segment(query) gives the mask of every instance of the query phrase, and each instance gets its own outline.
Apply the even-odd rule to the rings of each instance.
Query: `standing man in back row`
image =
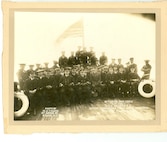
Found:
[[[101,54],[99,61],[101,66],[102,65],[107,65],[108,60],[106,54],[105,56],[105,52],[102,52],[102,56]]]
[[[130,58],[129,67],[129,74],[131,72],[130,69],[133,68],[134,68],[135,73],[139,72],[138,71],[137,68],[137,64],[134,63],[134,58],[132,57]]]
[[[145,64],[142,68],[141,71],[143,71],[144,75],[143,73],[142,79],[149,79],[150,77],[151,68],[152,68],[150,64],[149,65],[149,60],[145,60]]]
[[[65,55],[65,51],[62,51],[62,54],[60,58],[59,59],[59,64],[60,68],[62,68],[67,67],[68,63],[68,60],[66,56]]]

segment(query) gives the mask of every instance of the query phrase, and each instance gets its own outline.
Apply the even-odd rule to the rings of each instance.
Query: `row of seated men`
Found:
[[[122,67],[118,68],[116,67],[118,66],[112,67],[105,66],[101,68],[93,67],[88,68],[78,67],[68,68],[70,67],[52,69],[48,70],[44,70],[32,71],[27,78],[19,80],[20,88],[29,97],[30,103],[31,108],[36,108],[40,106],[52,106],[80,104],[85,103],[89,103],[97,98],[105,99],[103,98],[116,98],[131,97],[138,94],[137,87],[140,80],[140,76],[136,73],[134,65],[126,69]]]

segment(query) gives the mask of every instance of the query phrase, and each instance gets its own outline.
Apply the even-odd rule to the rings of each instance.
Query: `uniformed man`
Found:
[[[137,92],[139,81],[140,81],[140,77],[139,76],[136,72],[136,67],[135,66],[131,66],[130,68],[130,72],[128,76],[128,80],[130,83],[130,93],[132,97],[139,95],[138,94],[138,90]]]
[[[67,106],[71,105],[71,99],[74,92],[73,88],[70,86],[73,85],[72,78],[70,74],[70,68],[66,67],[64,71],[64,76],[61,77],[60,80],[59,86],[61,87],[60,90],[61,100],[63,104],[63,105],[67,105]]]
[[[65,55],[65,51],[63,51],[61,57],[59,59],[59,65],[62,69],[63,68],[67,67],[68,63],[68,60],[66,56]]]
[[[22,90],[26,89],[24,88],[25,86],[25,82],[27,78],[28,80],[28,76],[26,71],[25,70],[25,64],[20,64],[20,68],[18,72],[17,73],[19,83],[21,91]]]
[[[34,68],[34,65],[29,65],[29,69],[26,71],[28,76],[31,74],[33,74],[35,72],[33,68]]]
[[[94,52],[90,58],[90,65],[96,67],[97,66],[97,62],[98,60]]]
[[[44,63],[44,69],[43,67],[44,71],[47,71],[45,73],[50,71],[49,67],[49,63],[47,62]]]
[[[127,92],[129,89],[127,83],[127,77],[123,67],[121,66],[119,67],[118,78],[118,90],[119,96],[124,98],[125,96],[126,98]]]
[[[60,72],[61,74],[61,69],[60,68],[56,68],[54,74],[53,79],[53,83],[52,88],[53,86],[54,101],[57,106],[60,105],[61,105],[61,97],[59,91],[60,91],[59,86],[60,82],[60,78],[65,74],[61,75]]]
[[[88,62],[87,60],[88,65],[91,65],[91,57],[95,55],[95,51],[94,53],[93,48],[91,45],[90,50],[91,51],[87,52],[88,56]]]
[[[101,76],[100,72],[99,72],[97,67],[93,67],[90,74],[90,78],[89,79],[91,83],[93,96],[95,97],[99,96],[100,98],[101,93],[100,95],[101,91]]]
[[[78,97],[78,100],[80,104],[83,103],[87,103],[89,101],[91,92],[90,90],[91,88],[89,79],[88,79],[86,71],[83,69],[81,70],[80,71],[80,75],[79,73],[77,84],[76,83],[77,87],[77,88],[76,92]]]
[[[129,65],[129,69],[132,68],[136,69],[135,70],[135,74],[136,73],[138,72],[137,68],[137,64],[134,63],[134,58],[132,56],[130,59]],[[129,72],[131,72],[130,69]]]
[[[152,68],[150,64],[149,65],[149,60],[145,60],[145,64],[142,68],[141,71],[143,71],[144,75],[143,73],[142,79],[149,79],[150,77],[151,68]]]
[[[78,50],[76,52],[76,62],[77,66],[79,64],[81,64],[81,46],[78,46]]]
[[[36,95],[35,94],[37,90],[36,87],[35,72],[31,72],[29,75],[29,77],[30,78],[26,79],[25,86],[25,93],[29,99],[30,103],[29,110],[28,108],[28,113],[34,113],[32,114],[36,115]]]
[[[75,65],[76,65],[77,60],[75,56],[74,57],[74,52],[72,50],[71,55],[68,60],[68,66],[73,67]]]
[[[37,76],[38,73],[37,72],[42,69],[41,66],[42,65],[38,63],[37,62],[35,72]]]
[[[118,65],[117,63],[118,71],[120,67],[123,68],[124,68],[123,64],[122,63],[122,59],[120,57],[118,60]]]
[[[45,90],[46,84],[45,80],[46,82],[45,77],[45,70],[41,69],[42,70],[38,70],[37,75],[38,73],[38,77],[36,83],[37,81],[37,92],[36,92],[38,100],[39,104],[38,102],[40,108],[44,108],[45,106]]]
[[[77,87],[78,77],[77,70],[74,66],[71,70],[71,72],[72,82],[70,87],[73,87],[71,88],[75,91],[74,92],[71,97],[71,102],[72,104],[76,104],[77,103],[78,104],[79,103],[78,96],[76,92],[77,91]]]
[[[114,85],[115,81],[114,83],[115,79],[113,73],[113,68],[111,67],[109,67],[109,71],[107,75],[107,79],[106,84],[107,85],[108,97],[111,98],[115,97],[115,90]]]
[[[114,89],[113,87],[114,95],[115,97],[119,97],[118,93],[119,85],[118,81],[119,83],[118,79],[119,81],[118,71],[118,67],[117,66],[113,66],[113,77],[114,85],[113,83]]]
[[[55,61],[54,59],[52,68],[54,69],[59,68],[58,61]]]
[[[81,62],[80,62],[85,68],[87,66],[88,60],[88,52],[86,51],[86,47],[84,47],[82,51],[79,53],[81,53],[80,58]]]
[[[112,58],[112,61],[110,65],[109,64],[109,68],[113,68],[118,65],[115,63],[115,58]]]
[[[102,65],[107,65],[108,59],[106,55],[105,56],[105,52],[102,52],[102,56],[101,54],[99,61],[101,66]]]
[[[101,96],[103,98],[107,97],[107,92],[108,94],[107,89],[107,80],[108,70],[108,66],[104,66],[101,71],[101,87],[102,85],[101,89],[102,87]]]

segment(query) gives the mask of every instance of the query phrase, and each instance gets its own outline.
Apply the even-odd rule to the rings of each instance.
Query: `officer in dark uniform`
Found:
[[[87,72],[83,69],[81,70],[80,71],[80,75],[79,73],[77,84],[76,83],[77,87],[77,90],[76,90],[78,98],[78,100],[80,104],[83,103],[87,103],[89,101],[91,92],[90,90],[91,90],[90,82],[87,76]]]
[[[129,89],[127,83],[127,77],[123,67],[121,66],[119,67],[118,78],[118,91],[120,98],[123,97],[123,98],[126,97],[127,93],[127,92]]]
[[[61,100],[63,104],[64,105],[65,105],[69,106],[71,103],[71,98],[74,96],[72,96],[74,92],[73,88],[71,86],[73,85],[72,78],[70,74],[70,68],[66,67],[64,73],[64,77],[63,75],[60,79],[60,83],[59,86],[61,87],[60,90]]]
[[[122,59],[120,57],[118,60],[118,64],[117,65],[119,71],[119,68],[124,68],[123,64],[122,63]]]
[[[104,66],[101,71],[101,84],[102,88],[101,97],[103,98],[107,97],[107,92],[108,94],[107,89],[107,82],[108,70],[108,66]]]
[[[139,72],[138,71],[137,68],[137,64],[134,63],[134,58],[132,56],[130,59],[129,65],[129,69],[131,68],[135,68],[135,73]],[[130,70],[128,71],[131,72]]]
[[[55,69],[59,67],[58,62],[59,61],[55,61],[54,59],[52,68]]]
[[[41,66],[42,65],[38,63],[37,62],[35,71],[37,72],[37,71],[42,69]]]
[[[97,66],[97,62],[98,60],[94,52],[90,58],[90,65],[93,66]]]
[[[71,55],[68,60],[68,66],[73,67],[75,65],[76,65],[77,60],[75,56],[74,57],[74,52],[71,52]]]
[[[93,47],[90,47],[90,51],[88,53],[87,51],[88,57],[88,62],[87,60],[88,65],[91,65],[91,57],[95,55],[95,52],[93,51]]]
[[[29,77],[30,78],[26,79],[25,86],[25,95],[27,95],[29,99],[30,105],[28,111],[28,113],[34,113],[32,114],[36,115],[36,94],[35,94],[37,90],[36,89],[36,83],[35,76],[35,72],[31,72],[29,75]]]
[[[113,87],[114,95],[115,97],[119,97],[118,94],[119,83],[118,82],[119,78],[118,73],[118,67],[117,66],[113,66],[113,78],[114,84],[113,85],[114,89]]]
[[[81,64],[81,46],[78,46],[78,49],[76,53],[76,65]]]
[[[81,52],[81,57],[80,55],[81,63],[85,68],[87,66],[88,60],[88,51],[87,53],[86,48],[85,46]]]
[[[28,80],[28,76],[26,71],[25,70],[25,64],[20,64],[20,68],[18,72],[17,73],[19,84],[21,90],[25,90],[25,82],[27,78]]]
[[[112,61],[110,65],[109,64],[109,68],[113,68],[118,65],[115,63],[115,59],[113,58],[112,57]]]
[[[102,52],[102,56],[101,54],[99,61],[101,66],[102,65],[106,65],[108,61],[108,59],[106,55],[105,56],[105,52]]]
[[[46,84],[45,80],[46,82],[45,77],[45,70],[41,69],[43,70],[40,70],[36,73],[38,73],[37,84],[37,94],[39,103],[39,107],[42,108],[46,107],[45,106],[45,90]]]
[[[60,82],[60,78],[63,76],[60,75],[61,69],[60,68],[56,68],[54,74],[53,78],[53,82],[52,87],[53,87],[53,91],[54,99],[53,97],[56,106],[61,105],[61,99],[59,91],[60,91],[59,86]]]
[[[92,88],[92,93],[94,97],[100,96],[101,94],[100,95],[101,89],[101,85],[100,87],[101,81],[101,76],[100,72],[99,72],[97,67],[93,67],[90,74],[90,80]]]
[[[150,77],[151,68],[152,68],[150,64],[149,65],[149,60],[145,60],[145,64],[142,68],[141,71],[143,71],[144,75],[143,73],[142,79],[149,79]]]
[[[106,86],[107,84],[107,93],[108,91],[107,95],[108,93],[107,97],[111,98],[112,96],[112,98],[116,96],[115,95],[114,89],[115,91],[114,84],[114,79],[115,81],[113,73],[113,68],[111,67],[109,67],[109,71],[107,75]]]
[[[68,60],[66,56],[65,57],[65,52],[63,50],[61,57],[59,59],[59,65],[62,69],[63,68],[67,67],[68,63]]]
[[[28,76],[31,74],[33,74],[35,72],[33,68],[34,68],[34,65],[29,65],[29,69],[26,71]]]
[[[140,77],[139,76],[136,72],[136,66],[135,65],[130,67],[130,72],[128,76],[128,80],[130,83],[130,93],[132,97],[133,95],[133,97],[138,95],[138,90],[137,92],[139,81],[140,81]]]
[[[50,63],[46,62],[45,61],[43,70],[46,71],[45,73],[46,76],[46,72],[49,72],[50,71],[49,64]]]

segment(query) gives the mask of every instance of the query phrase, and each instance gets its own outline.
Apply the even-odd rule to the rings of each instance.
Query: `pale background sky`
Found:
[[[111,62],[111,58],[121,58],[124,65],[128,62],[130,57],[134,57],[135,61],[138,65],[139,75],[142,75],[141,68],[144,64],[144,59],[149,59],[150,63],[153,67],[151,77],[154,78],[155,68],[155,22],[151,20],[144,18],[140,15],[117,13],[65,13],[43,12],[15,12],[15,26],[14,31],[15,42],[14,47],[15,55],[14,53],[15,65],[15,75],[18,70],[20,63],[33,64],[40,63],[49,62],[49,66],[52,66],[54,60],[58,60],[61,54],[61,51],[65,51],[68,58],[72,50],[73,51],[77,51],[77,46],[82,44],[82,37],[74,38],[70,37],[65,39],[62,43],[56,45],[56,40],[70,25],[83,18],[84,22],[84,44],[89,52],[89,46],[93,46],[97,57],[99,58],[102,52],[104,51],[108,57],[109,64]],[[15,78],[16,81],[16,75]]]

